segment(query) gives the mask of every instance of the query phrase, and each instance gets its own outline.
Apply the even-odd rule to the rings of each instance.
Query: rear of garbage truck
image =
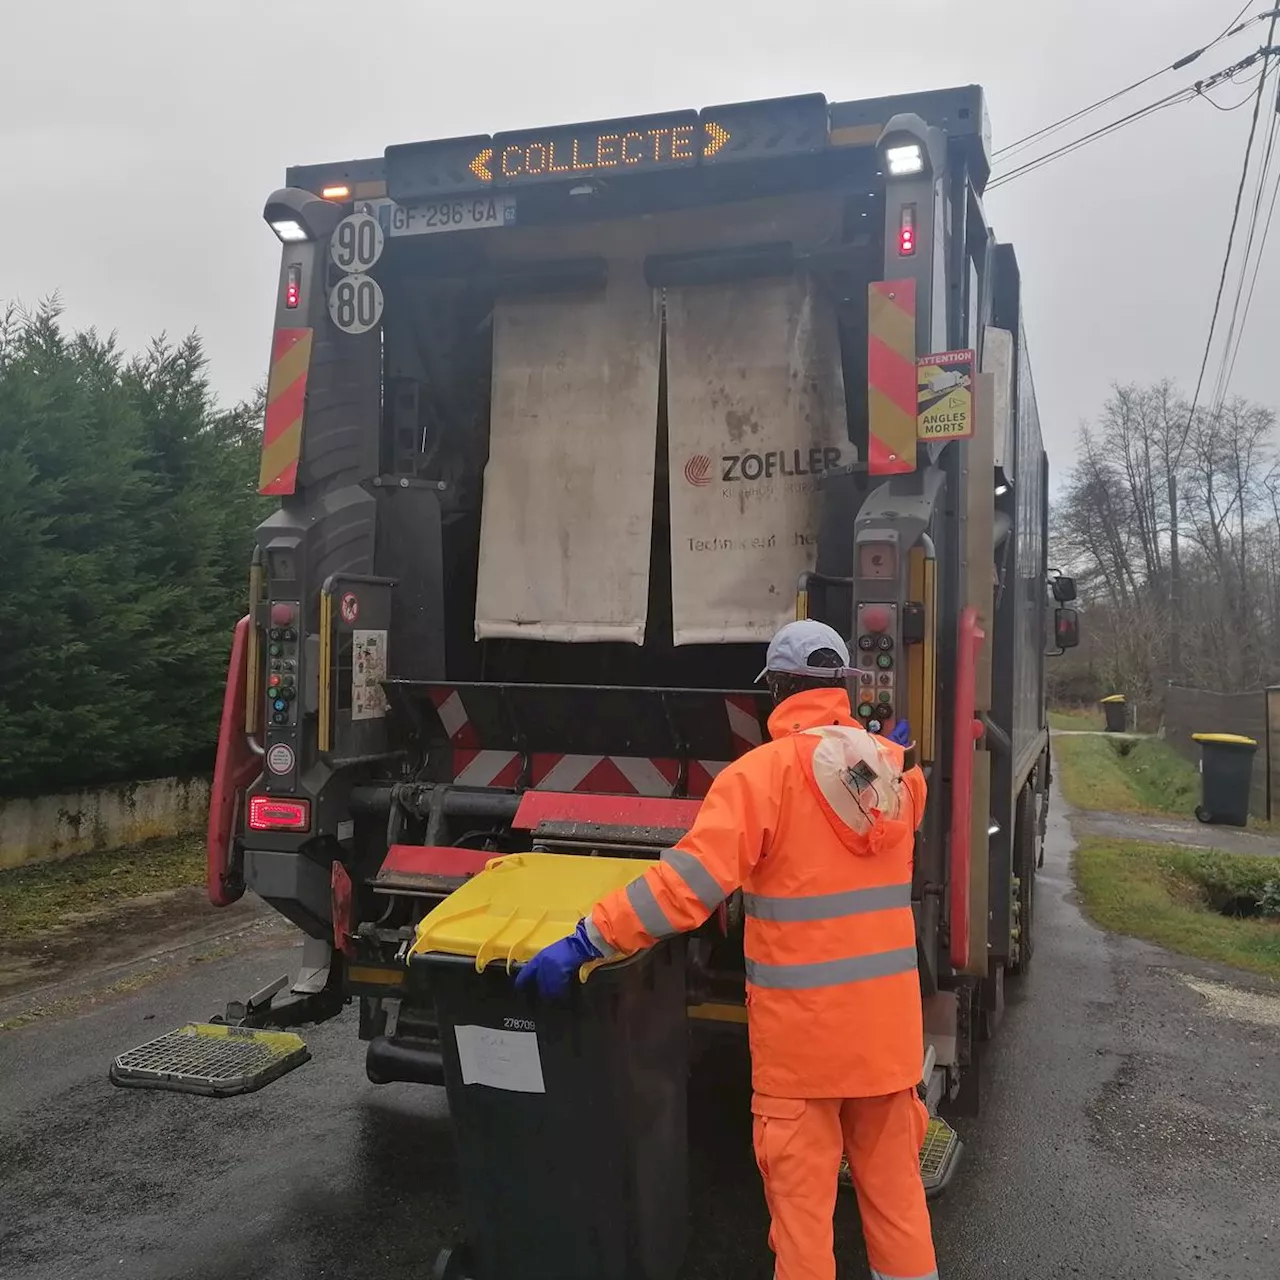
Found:
[[[251,889],[306,935],[302,971],[253,1008],[250,1023],[317,1019],[357,999],[370,1080],[443,1083],[446,1072],[435,1003],[407,980],[419,922],[496,857],[530,851],[652,859],[687,830],[715,773],[765,738],[768,704],[757,679],[769,635],[793,616],[818,617],[848,636],[858,669],[849,692],[863,724],[885,732],[905,716],[930,788],[912,886],[927,1029],[921,1073],[931,1104],[975,1105],[979,1043],[999,1018],[1005,977],[1030,961],[1034,873],[1043,836],[1049,765],[1044,709],[1044,655],[1074,639],[1070,583],[1049,578],[1045,543],[1048,478],[1024,333],[1018,261],[985,221],[989,137],[983,92],[974,86],[845,104],[813,96],[390,147],[378,158],[292,169],[263,212],[282,244],[259,488],[281,504],[256,532],[247,612],[232,649],[209,828],[209,895],[220,906]],[[686,969],[688,1017],[703,1032],[740,1034],[744,1022],[740,902],[734,898],[690,941]]]

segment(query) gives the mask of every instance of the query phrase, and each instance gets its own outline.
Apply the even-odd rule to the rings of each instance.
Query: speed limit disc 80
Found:
[[[328,310],[333,324],[344,333],[355,335],[366,333],[379,323],[384,309],[384,295],[378,283],[371,277],[361,274],[351,274],[337,281],[329,291]]]

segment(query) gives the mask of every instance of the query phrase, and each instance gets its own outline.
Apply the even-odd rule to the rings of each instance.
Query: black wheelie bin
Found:
[[[1100,704],[1103,708],[1105,719],[1105,731],[1109,733],[1123,733],[1127,727],[1127,703],[1124,695],[1112,695],[1101,700]]]
[[[1191,735],[1201,746],[1202,803],[1195,810],[1196,818],[1203,823],[1246,827],[1248,822],[1253,763],[1258,744],[1256,740],[1240,735],[1220,733],[1200,733]]]
[[[567,1003],[555,1006],[514,990],[513,973],[543,946],[567,935],[600,896],[635,879],[649,864],[635,860],[521,853],[496,860],[421,921],[409,958],[410,986],[428,989],[435,1003],[459,1166],[462,1216],[467,1239],[437,1258],[436,1280],[675,1280],[687,1245],[687,1109],[688,1039],[683,938],[617,964],[586,966]]]

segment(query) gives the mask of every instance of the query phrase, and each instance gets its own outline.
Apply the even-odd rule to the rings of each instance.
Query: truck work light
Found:
[[[892,180],[940,173],[945,159],[945,147],[941,130],[929,125],[917,113],[905,112],[893,116],[882,129],[876,145],[884,174]]]
[[[282,188],[273,193],[264,206],[263,217],[279,239],[286,244],[322,240],[328,237],[342,217],[341,206],[298,188]]]
[[[922,172],[925,166],[923,149],[917,142],[903,145],[885,148],[885,159],[889,174],[893,176],[906,176]]]
[[[281,241],[287,243],[304,241],[309,238],[307,232],[299,222],[293,219],[281,219],[270,224],[272,229]]]

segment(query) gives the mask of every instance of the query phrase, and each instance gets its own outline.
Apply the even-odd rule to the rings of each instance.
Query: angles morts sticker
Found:
[[[973,432],[973,392],[975,359],[973,350],[962,350],[924,356],[917,361],[918,414],[917,421],[917,439],[926,442],[970,437]]]

